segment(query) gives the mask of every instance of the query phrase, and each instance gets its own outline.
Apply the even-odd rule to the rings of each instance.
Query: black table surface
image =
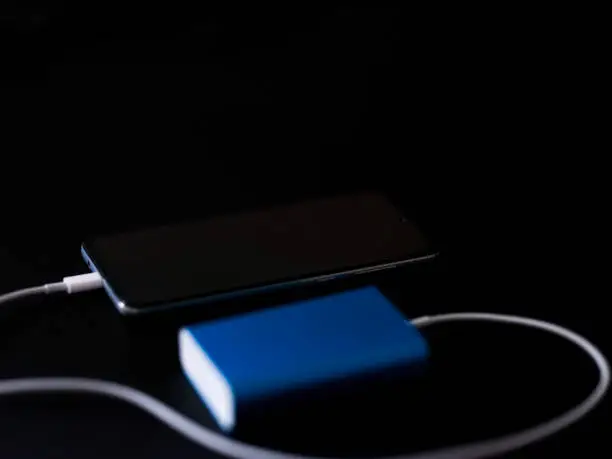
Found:
[[[585,397],[597,378],[593,366],[581,353],[557,339],[510,326],[475,324],[438,325],[424,331],[432,348],[432,366],[425,372],[425,384],[406,388],[405,398],[388,407],[388,416],[393,419],[386,434],[364,441],[342,437],[340,426],[321,441],[302,437],[312,419],[304,421],[302,433],[272,435],[261,443],[301,452],[344,455],[407,452],[490,437],[533,425],[569,408]],[[33,299],[4,310],[1,326],[0,378],[35,376],[86,376],[122,382],[140,387],[210,426],[210,417],[181,374],[175,353],[149,355],[146,349],[133,347],[134,337],[102,291],[67,297],[62,296]],[[419,272],[387,274],[375,282],[409,317],[442,312],[475,310],[519,314],[555,321],[579,331],[606,349],[607,339],[603,304],[592,298],[579,278],[585,273],[579,265],[568,264],[561,274],[539,255],[530,254],[530,265],[524,266],[523,253],[516,245],[492,245],[465,252],[442,236],[442,257],[434,264]],[[1,400],[0,443],[4,457],[169,457],[197,458],[213,456],[138,410],[124,403],[91,396],[66,394],[13,397]],[[52,281],[67,275],[86,271],[79,254],[79,235],[69,232],[38,240],[33,233],[6,236],[0,251],[1,292]],[[575,427],[511,457],[546,457],[568,452],[579,454],[596,447],[599,455],[605,449],[608,402]],[[442,220],[422,221],[433,233]],[[556,274],[551,283],[542,273],[544,269]],[[498,225],[496,236],[507,236],[508,226],[502,232]]]
[[[249,8],[238,11],[220,6],[145,8],[138,2],[108,2],[105,7],[81,6],[71,2],[34,2],[1,15],[2,36],[10,45],[2,81],[2,158],[0,246],[0,292],[51,282],[86,270],[78,251],[83,238],[103,231],[163,223],[345,191],[371,189],[385,191],[440,245],[441,259],[421,272],[390,274],[375,281],[408,317],[451,311],[485,311],[521,314],[558,322],[576,330],[609,351],[604,271],[598,265],[598,190],[575,186],[580,167],[574,150],[570,167],[537,156],[543,150],[552,151],[551,138],[567,140],[567,133],[553,121],[557,105],[545,105],[543,87],[553,90],[559,79],[549,79],[535,40],[526,45],[515,38],[515,22],[497,17],[485,26],[467,27],[477,21],[457,21],[457,11],[426,11],[422,8]],[[282,432],[263,443],[301,452],[345,455],[408,452],[486,438],[534,425],[573,406],[588,394],[597,375],[586,358],[557,339],[509,326],[456,324],[435,326],[424,332],[432,346],[432,366],[424,376],[426,384],[407,388],[404,399],[388,408],[389,434],[366,439],[341,436],[342,426],[320,442]],[[150,359],[102,291],[34,299],[0,311],[0,379],[33,376],[88,376],[127,383],[151,393],[206,424],[211,419],[182,376],[174,353]],[[93,396],[68,394],[14,397],[0,399],[0,456],[10,458],[215,457],[129,405]],[[579,424],[543,442],[507,457],[608,456],[609,401],[604,404]]]

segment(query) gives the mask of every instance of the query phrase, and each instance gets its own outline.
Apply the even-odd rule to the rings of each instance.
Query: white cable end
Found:
[[[432,320],[431,316],[422,316],[415,319],[408,321],[409,322],[416,327],[424,326],[430,323]]]
[[[72,276],[64,277],[63,280],[67,293],[70,294],[101,288],[103,285],[102,279],[99,273],[95,272],[90,273]]]

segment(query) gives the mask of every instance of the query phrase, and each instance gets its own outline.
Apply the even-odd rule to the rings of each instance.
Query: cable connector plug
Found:
[[[103,285],[102,278],[99,273],[95,272],[72,276],[64,277],[62,283],[64,285],[66,293],[71,294],[101,288]]]

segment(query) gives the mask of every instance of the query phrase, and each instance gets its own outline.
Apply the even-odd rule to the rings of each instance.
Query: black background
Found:
[[[383,280],[385,290],[410,315],[463,310],[523,313],[564,323],[608,349],[602,227],[604,171],[592,158],[598,104],[588,34],[580,17],[551,11],[489,9],[474,11],[459,7],[374,8],[329,4],[324,7],[214,6],[175,2],[157,7],[140,2],[37,2],[2,3],[2,96],[0,292],[47,282],[85,270],[77,249],[86,236],[108,230],[160,223],[355,189],[375,188],[386,192],[440,244],[444,257],[427,273]],[[407,433],[403,441],[405,451],[481,438],[530,425],[572,406],[587,392],[593,379],[589,365],[558,342],[517,330],[458,325],[428,330],[436,360],[422,404],[411,413],[390,408],[393,424]],[[128,344],[133,341],[102,293],[29,302],[18,314],[3,310],[1,357],[2,378],[30,375],[87,375],[125,381],[160,395],[195,416],[206,417],[188,397],[171,359],[151,362]],[[93,397],[38,397],[3,399],[0,409],[0,445],[4,457],[206,457],[206,453],[130,407]],[[518,453],[515,457],[606,454],[607,403],[586,421],[542,444]],[[318,452],[377,451],[373,448],[329,441]]]

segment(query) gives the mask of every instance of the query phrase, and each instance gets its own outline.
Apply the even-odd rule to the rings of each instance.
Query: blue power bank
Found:
[[[302,392],[341,390],[342,386],[388,376],[399,370],[403,371],[425,361],[428,355],[428,346],[418,330],[412,326],[385,296],[375,286],[353,290],[214,321],[191,325],[181,329],[179,333],[180,360],[184,372],[222,430],[231,432],[253,412],[264,413],[275,401],[299,398]]]

